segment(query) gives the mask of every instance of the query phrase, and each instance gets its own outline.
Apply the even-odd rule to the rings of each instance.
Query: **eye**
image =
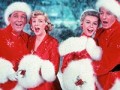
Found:
[[[43,22],[43,20],[39,20],[39,22]]]
[[[12,16],[16,18],[19,16],[15,14],[15,15]]]
[[[92,24],[97,25],[98,25],[98,22],[95,22]]]
[[[37,21],[33,20],[32,20],[33,23]]]
[[[107,15],[112,15],[112,13],[111,12],[107,12]]]
[[[24,15],[23,15],[20,17],[25,19],[28,18]]]
[[[103,15],[103,12],[98,13],[101,15]]]
[[[89,22],[91,21],[86,21],[87,24],[91,23]]]

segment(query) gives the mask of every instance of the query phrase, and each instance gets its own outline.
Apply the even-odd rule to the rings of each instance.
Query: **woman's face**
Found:
[[[82,22],[81,21],[81,26],[83,30],[83,34],[87,35],[88,36],[92,36],[96,31],[98,27],[98,18],[94,16],[86,16]]]
[[[35,34],[36,35],[42,35],[46,33],[45,28],[46,24],[45,20],[45,16],[43,15],[39,15],[37,16],[32,18],[32,26],[31,27]]]
[[[102,26],[102,27],[106,29],[111,27],[112,26],[116,19],[116,18],[111,12],[106,9],[102,7],[101,6],[99,13],[100,11],[100,18]]]

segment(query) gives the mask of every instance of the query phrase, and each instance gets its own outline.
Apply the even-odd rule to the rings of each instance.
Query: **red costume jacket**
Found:
[[[43,40],[35,52],[33,51],[35,43],[35,41],[36,37],[34,36],[32,36],[29,40],[28,47],[31,52],[39,56],[40,57],[42,58],[40,59],[46,60],[50,60],[50,62],[52,62],[55,68],[55,71],[56,75],[57,75],[59,68],[60,57],[58,51],[58,41],[54,38],[47,34],[44,38]],[[60,85],[58,82],[58,79],[56,79],[55,82],[45,82],[35,88],[29,89],[30,90],[61,90]],[[50,73],[49,71],[48,74]]]
[[[59,47],[59,51],[61,56],[65,56],[63,58],[62,68],[61,68],[63,76],[62,79],[64,88],[67,90],[78,90],[82,89],[86,90],[90,89],[88,90],[95,90],[95,82],[96,84],[95,78],[96,78],[94,74],[95,74],[93,68],[92,64],[92,60],[100,60],[100,59],[102,52],[100,47],[96,46],[96,44],[93,38],[85,36],[85,35],[80,36],[82,37],[73,37],[69,38],[61,43]],[[88,83],[85,83],[86,82]]]
[[[101,28],[97,31],[95,39],[98,45],[101,46],[101,47],[103,51],[102,59],[98,62],[93,62],[96,73],[98,75],[98,79],[100,83],[103,88],[103,90],[109,90],[111,87],[112,89],[112,87],[114,83],[117,78],[120,78],[120,67],[118,68],[117,64],[118,66],[120,63],[120,24],[117,20],[110,28],[106,29]],[[119,70],[116,71],[116,67],[115,69],[116,65],[118,70],[119,69]],[[117,89],[113,89],[111,90],[115,90]]]
[[[0,57],[10,61],[12,64],[15,71],[18,69],[18,65],[20,60],[23,56],[23,55],[28,54],[27,46],[27,42],[28,38],[29,35],[23,32],[20,32],[22,33],[18,36],[14,36],[16,35],[12,34],[12,28],[10,24],[9,26],[8,26],[4,29],[0,31]],[[17,82],[10,81],[5,82],[7,83],[0,84],[0,88],[2,88],[4,90],[10,90],[15,87],[16,83]]]

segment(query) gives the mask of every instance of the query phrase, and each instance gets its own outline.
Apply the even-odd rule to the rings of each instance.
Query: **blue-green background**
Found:
[[[80,36],[81,32],[80,25],[79,26],[80,21],[79,23],[79,18],[83,10],[87,8],[95,8],[95,6],[96,0],[0,0],[0,28],[4,28],[6,26],[3,19],[4,11],[9,4],[16,1],[22,1],[26,2],[31,6],[33,10],[40,10],[48,14],[49,17],[51,21],[54,25],[54,29],[49,33],[56,38],[61,42],[61,41],[66,39],[67,38],[73,36]],[[26,32],[30,33],[29,25],[27,25],[25,29]]]

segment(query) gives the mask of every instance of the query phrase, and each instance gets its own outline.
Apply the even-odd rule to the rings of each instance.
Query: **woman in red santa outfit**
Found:
[[[60,44],[59,49],[60,55],[64,56],[63,60],[62,69],[61,68],[63,75],[63,85],[66,90],[94,90],[96,89],[95,85],[96,81],[95,75],[92,64],[91,65],[92,60],[100,60],[100,59],[102,52],[101,48],[97,46],[95,42],[92,37],[95,33],[98,27],[100,22],[99,20],[99,16],[98,12],[92,9],[88,10],[86,10],[82,13],[80,21],[81,21],[81,27],[83,31],[82,35],[79,37],[72,37],[64,41]]]
[[[5,19],[5,21],[8,26],[2,30],[0,30],[0,89],[5,90],[12,90],[14,87],[14,90],[18,90],[17,86],[15,89],[16,81],[15,74],[16,70],[17,72],[18,64],[20,60],[23,56],[23,55],[28,54],[27,46],[27,42],[28,38],[29,35],[24,32],[23,33],[23,29],[26,23],[27,23],[27,19],[29,19],[31,13],[31,9],[29,5],[24,2],[15,2],[11,4],[10,4],[5,11],[4,17]]]
[[[19,84],[25,88],[29,90],[61,90],[60,84],[58,80],[57,75],[59,68],[60,57],[58,51],[58,41],[47,33],[52,30],[53,26],[50,21],[47,15],[44,13],[40,11],[33,11],[31,16],[30,23],[32,32],[33,31],[35,35],[31,36],[28,43],[28,48],[32,55],[30,55],[24,56],[24,57],[21,61],[19,65],[18,74],[19,78],[18,79]],[[21,73],[21,77],[20,75]]]
[[[98,0],[96,4],[96,6],[100,13],[101,26],[102,26],[96,33],[95,39],[98,45],[103,49],[103,53],[102,58],[100,61],[101,62],[94,62],[95,70],[98,77],[98,80],[101,85],[103,89],[104,90],[120,90],[120,21],[120,6],[119,1],[115,0]]]

